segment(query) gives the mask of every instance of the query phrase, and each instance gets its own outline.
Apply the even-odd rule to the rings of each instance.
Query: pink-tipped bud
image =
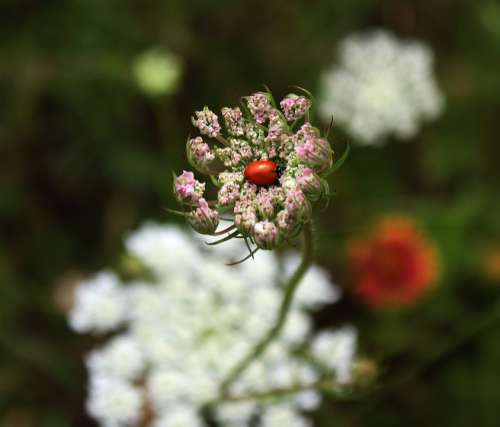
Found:
[[[283,134],[286,129],[286,124],[285,120],[279,112],[278,110],[273,109],[269,114],[269,120],[268,133],[266,138],[266,142],[270,142],[277,141]]]
[[[247,104],[248,108],[255,119],[256,123],[263,124],[268,118],[270,113],[273,108],[268,94],[261,92],[256,93],[247,97]]]
[[[290,212],[286,209],[279,211],[277,217],[277,223],[278,227],[283,234],[288,235],[294,235],[302,223],[299,220],[298,216]]]
[[[187,158],[191,165],[201,172],[209,174],[214,161],[215,161],[215,155],[212,151],[207,143],[205,143],[201,137],[197,137],[189,140],[187,144]]]
[[[304,116],[308,111],[311,106],[311,102],[308,98],[294,94],[288,94],[280,103],[281,109],[283,110],[285,117],[287,121],[292,122]]]
[[[185,171],[179,176],[174,178],[174,192],[176,197],[179,202],[189,204],[196,204],[201,197],[202,199],[205,189],[205,183],[198,182],[194,177],[193,172],[189,171]]]
[[[245,133],[245,123],[243,118],[242,113],[239,107],[234,108],[230,108],[224,107],[221,111],[228,131],[231,135],[236,136],[243,136]]]
[[[310,204],[302,191],[298,188],[294,188],[289,190],[286,195],[285,205],[288,212],[293,215],[300,219],[309,217],[311,212],[311,208]]]
[[[206,107],[201,111],[195,111],[196,119],[192,116],[192,122],[194,126],[198,128],[201,134],[206,135],[212,138],[216,138],[220,133],[220,126],[217,115],[210,110]]]
[[[234,222],[237,228],[241,233],[246,234],[251,234],[257,221],[256,211],[252,204],[246,201],[239,201],[235,203],[234,213],[235,217]]]
[[[201,234],[207,234],[211,235],[215,232],[218,226],[219,222],[219,215],[217,211],[210,208],[206,200],[201,197],[198,201],[197,208],[189,213],[187,218],[190,224],[194,230]]]
[[[298,144],[295,148],[295,150],[300,161],[306,165],[319,172],[326,170],[331,166],[333,153],[329,144],[325,139],[318,137],[310,137],[305,139],[305,141]]]
[[[275,210],[273,196],[271,192],[263,188],[262,188],[257,196],[256,201],[257,210],[261,216],[268,219],[273,217]]]
[[[299,174],[296,179],[297,186],[306,196],[306,197],[312,201],[316,201],[320,199],[322,195],[323,191],[323,186],[319,177],[315,174],[313,170],[309,168],[304,168]]]
[[[227,183],[222,186],[218,193],[218,203],[222,206],[232,206],[238,199],[240,195],[241,184],[233,181]]]
[[[253,230],[254,234],[254,238],[255,242],[259,248],[267,250],[271,250],[277,247],[281,240],[281,234],[277,226],[272,222],[265,220],[256,223]]]

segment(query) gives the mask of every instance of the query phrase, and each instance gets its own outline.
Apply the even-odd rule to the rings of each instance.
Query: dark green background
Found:
[[[330,181],[338,196],[328,210],[317,213],[318,261],[329,268],[339,285],[349,284],[345,263],[345,239],[362,232],[372,219],[387,212],[402,212],[417,218],[440,249],[444,272],[437,290],[418,306],[408,310],[374,313],[347,295],[338,306],[318,315],[318,327],[350,321],[360,328],[360,353],[379,362],[380,376],[376,386],[363,397],[337,403],[326,401],[319,415],[321,426],[498,426],[500,363],[500,322],[495,323],[500,289],[481,275],[481,255],[487,246],[500,245],[499,185],[500,51],[500,2],[471,0],[393,1],[344,0],[167,1],[140,0],[0,0],[0,425],[11,427],[57,427],[94,425],[84,414],[85,374],[81,357],[96,341],[69,332],[63,312],[54,304],[54,292],[73,279],[119,262],[123,233],[147,219],[172,220],[161,208],[175,204],[170,193],[171,173],[187,166],[183,151],[192,112],[206,104],[218,109],[268,84],[278,97],[288,93],[287,85],[296,84],[317,92],[319,74],[334,61],[334,50],[341,38],[355,31],[381,26],[403,37],[415,37],[428,43],[436,53],[436,75],[448,101],[445,113],[436,123],[424,127],[418,137],[406,144],[391,140],[383,149],[354,147],[346,165]],[[179,55],[185,67],[182,82],[176,94],[152,100],[138,91],[130,72],[134,57],[152,46],[168,48]],[[334,145],[340,153],[348,137],[336,128]],[[477,328],[471,339],[458,339]]]

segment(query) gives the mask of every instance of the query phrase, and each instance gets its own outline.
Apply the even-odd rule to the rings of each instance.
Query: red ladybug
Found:
[[[247,165],[244,171],[244,174],[247,180],[254,184],[264,186],[272,185],[278,180],[280,173],[280,168],[275,162],[267,160],[258,160],[260,161],[255,161]]]

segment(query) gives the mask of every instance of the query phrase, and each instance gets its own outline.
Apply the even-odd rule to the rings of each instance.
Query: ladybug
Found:
[[[251,163],[247,165],[244,171],[245,178],[252,183],[258,185],[264,186],[268,186],[273,184],[279,179],[281,170],[279,166],[275,162],[267,160],[259,160]]]

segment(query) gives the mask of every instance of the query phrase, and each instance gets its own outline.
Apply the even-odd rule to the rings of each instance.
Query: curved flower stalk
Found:
[[[289,308],[289,321],[265,352],[252,362],[248,369],[229,386],[225,394],[220,393],[221,384],[242,358],[260,342],[263,333],[279,314],[282,289],[275,284],[277,277],[288,277],[299,261],[297,256],[286,256],[283,270],[272,252],[258,253],[259,269],[245,263],[229,269],[220,263],[220,256],[240,256],[243,249],[236,240],[208,251],[204,250],[194,235],[174,226],[148,224],[129,236],[125,243],[129,259],[134,259],[134,272],[140,264],[146,273],[126,283],[113,272],[101,273],[80,284],[77,290],[75,305],[70,314],[70,325],[80,333],[115,334],[108,342],[88,355],[86,362],[89,373],[88,412],[103,426],[117,427],[139,425],[151,427],[203,426],[203,409],[209,406],[221,427],[239,426],[280,427],[287,425],[306,426],[311,425],[302,411],[312,411],[321,403],[321,391],[333,392],[343,396],[357,380],[353,361],[356,345],[356,330],[349,325],[333,331],[312,332],[309,310],[335,302],[341,291],[331,283],[326,272],[316,266],[311,267]]]
[[[194,169],[208,176],[217,189],[217,199],[206,202],[204,194],[206,184],[197,180],[192,172],[186,171],[174,178],[174,193],[184,209],[181,214],[187,217],[193,228],[202,234],[215,235],[218,224],[223,215],[232,223],[226,231],[230,232],[220,242],[233,238],[243,238],[249,247],[255,245],[250,251],[251,256],[258,249],[272,250],[281,244],[299,236],[304,227],[311,220],[312,203],[328,198],[330,194],[329,185],[325,179],[333,168],[333,152],[326,138],[309,120],[309,112],[313,100],[308,92],[304,95],[288,94],[277,106],[270,91],[266,91],[243,97],[240,107],[222,108],[220,117],[206,107],[201,111],[196,112],[191,121],[201,135],[187,140],[187,158]]]
[[[180,176],[174,176],[174,192],[177,199],[184,207],[184,212],[175,212],[186,216],[192,227],[201,234],[214,235],[223,235],[222,239],[208,244],[213,245],[237,238],[244,239],[249,252],[247,256],[233,264],[238,264],[253,256],[260,249],[271,250],[303,233],[303,259],[284,287],[281,303],[274,323],[253,348],[248,351],[221,382],[221,394],[225,396],[230,388],[255,360],[262,356],[268,348],[280,335],[285,325],[295,293],[312,260],[313,254],[312,223],[312,203],[330,198],[330,191],[326,177],[343,163],[349,150],[334,164],[333,151],[326,137],[310,123],[309,111],[312,105],[312,96],[301,88],[305,95],[290,94],[280,101],[278,108],[270,91],[260,92],[242,98],[241,107],[221,108],[223,121],[219,123],[219,117],[207,107],[196,113],[191,122],[207,140],[199,136],[187,140],[187,156],[191,165],[200,172],[208,175],[218,189],[217,200],[207,202],[204,198],[205,183],[195,179],[193,172],[185,170]],[[222,214],[232,224],[220,232],[216,231]],[[207,143],[211,138],[212,146]]]

